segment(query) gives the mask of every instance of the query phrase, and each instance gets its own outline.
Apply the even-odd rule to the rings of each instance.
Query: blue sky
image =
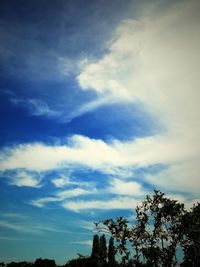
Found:
[[[162,190],[169,196],[185,203],[188,208],[200,198],[199,165],[200,154],[199,139],[200,130],[199,123],[199,65],[200,59],[199,46],[200,38],[199,1],[163,1],[159,0],[145,1],[124,0],[106,1],[73,0],[66,1],[44,0],[40,1],[0,0],[0,177],[0,261],[16,261],[23,260],[32,261],[39,257],[54,258],[60,264],[79,254],[90,255],[93,232],[93,222],[121,215],[131,218],[135,207],[147,194],[151,194],[154,188]]]

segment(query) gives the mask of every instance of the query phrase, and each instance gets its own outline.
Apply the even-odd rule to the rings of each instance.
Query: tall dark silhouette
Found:
[[[93,243],[91,257],[95,259],[98,259],[99,257],[99,236],[98,235],[94,235],[93,239]]]
[[[184,260],[181,266],[188,267],[186,266],[199,267],[200,265],[200,203],[196,204],[198,205],[193,206],[193,209],[185,214],[182,221],[182,226],[184,230],[183,250],[184,252]]]
[[[114,241],[113,237],[110,237],[109,241],[108,252],[108,264],[110,267],[114,267],[116,265],[115,256],[116,250],[114,245]]]
[[[105,235],[104,234],[100,237],[99,244],[99,256],[100,266],[105,266],[107,262],[107,248]]]

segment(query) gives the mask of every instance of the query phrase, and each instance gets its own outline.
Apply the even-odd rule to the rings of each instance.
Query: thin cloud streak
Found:
[[[44,116],[50,118],[58,118],[62,115],[61,112],[51,109],[47,103],[38,99],[23,99],[11,98],[10,101],[14,104],[25,108],[29,111],[31,115],[36,116]]]
[[[55,232],[66,233],[70,233],[66,230],[58,229],[50,225],[45,225],[37,223],[26,223],[18,221],[19,222],[14,222],[0,219],[0,227],[9,229],[19,233],[23,233],[28,234],[26,233],[33,234],[42,234],[46,232]]]
[[[92,241],[90,240],[85,240],[81,241],[72,241],[68,243],[77,245],[78,243],[78,245],[89,246],[91,247],[92,245]]]
[[[58,192],[53,195],[55,196],[49,197],[45,197],[34,200],[32,200],[30,204],[37,207],[41,208],[45,206],[46,204],[54,202],[63,202],[67,199],[75,198],[81,196],[93,194],[97,193],[97,192],[96,188],[91,189],[93,188],[87,189],[82,188],[78,187],[80,188],[69,189],[61,191]]]
[[[77,212],[93,210],[117,210],[115,209],[123,210],[127,210],[134,209],[139,203],[140,202],[136,199],[124,197],[125,198],[115,198],[107,200],[91,200],[87,201],[81,200],[71,201],[67,201],[62,204],[63,208]]]

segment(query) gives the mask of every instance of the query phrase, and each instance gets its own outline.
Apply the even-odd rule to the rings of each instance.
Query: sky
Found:
[[[200,134],[200,95],[199,86],[200,52],[199,48],[200,38],[199,0],[140,0],[39,0],[0,0],[0,204],[0,261],[34,261],[37,257],[55,259],[58,264],[62,264],[79,253],[86,255],[90,254],[95,221],[124,216],[131,220],[135,208],[147,194],[152,194],[154,189],[160,190],[168,196],[184,203],[188,209],[200,199],[200,182],[199,178],[200,154],[199,138]]]

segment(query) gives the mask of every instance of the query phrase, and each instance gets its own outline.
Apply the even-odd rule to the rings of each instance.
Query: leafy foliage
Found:
[[[185,266],[200,266],[199,247],[200,249],[200,223],[197,218],[200,218],[200,209],[198,204],[191,212],[186,212],[183,204],[169,198],[163,193],[155,190],[153,196],[146,196],[142,204],[136,207],[136,225],[130,226],[127,220],[122,217],[119,217],[115,219],[107,219],[97,225],[99,231],[108,232],[116,243],[116,251],[121,257],[121,266],[146,266],[157,267],[161,266],[170,267],[177,266],[177,248],[183,246],[184,248],[185,256],[184,258]],[[195,227],[188,227],[189,220],[194,223]],[[197,265],[191,265],[191,262],[195,264]]]
[[[188,212],[183,216],[182,223],[184,231],[184,238],[182,242],[184,251],[184,260],[182,264],[183,267],[189,266],[196,267],[200,266],[200,203],[198,203],[198,204],[194,206],[192,210]]]

